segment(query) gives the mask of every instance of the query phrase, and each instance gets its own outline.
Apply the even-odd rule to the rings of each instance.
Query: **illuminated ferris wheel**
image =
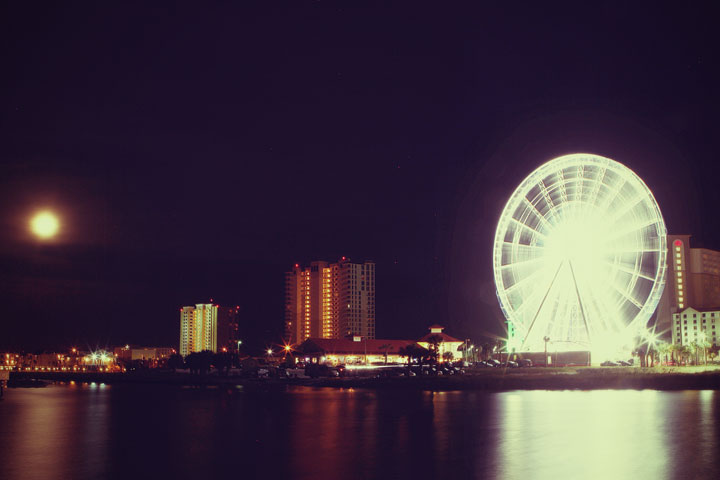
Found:
[[[513,193],[503,210],[496,232],[494,246],[494,272],[498,298],[509,325],[510,337],[508,347],[517,351],[542,351],[545,337],[552,339],[556,350],[597,350],[617,347],[633,341],[655,310],[663,290],[666,264],[666,228],[659,208],[650,190],[634,172],[614,160],[591,154],[573,154],[556,158],[542,165],[530,174]]]

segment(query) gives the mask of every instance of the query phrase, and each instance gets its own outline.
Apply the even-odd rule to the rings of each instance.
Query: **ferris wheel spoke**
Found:
[[[623,180],[623,182],[619,184],[617,188],[611,190],[600,206],[601,210],[605,210],[609,208],[609,207],[625,186],[628,180]]]
[[[540,221],[543,225],[544,226],[548,228],[551,228],[551,226],[547,220],[536,207],[528,198],[524,196],[523,199],[525,203]]]
[[[613,281],[612,285],[615,291],[619,293],[626,299],[631,303],[637,307],[637,308],[642,309],[642,303],[641,303],[630,295],[628,292],[617,287],[617,286]]]
[[[646,228],[659,223],[659,220],[656,218],[652,218],[638,225],[633,225],[632,227],[616,232],[609,237],[606,237],[605,240],[607,242],[618,239],[637,231],[642,230]]]
[[[504,241],[502,243],[504,248],[509,247],[516,248],[516,247],[521,249],[542,250],[545,248],[543,245],[533,244],[534,245],[516,243],[512,242]]]
[[[547,236],[541,232],[534,228],[518,220],[511,216],[510,220],[511,220],[518,225],[540,236],[544,238],[547,238]]]
[[[624,272],[644,279],[650,281],[655,281],[655,278],[645,274],[638,270],[635,270],[618,263],[612,262],[606,260],[603,262]]]
[[[647,200],[647,196],[641,194],[626,203],[621,209],[614,213],[608,220],[608,224],[613,224],[619,219],[636,207],[637,205],[642,203]]]
[[[543,270],[539,269],[529,275],[514,283],[508,287],[505,288],[505,292],[508,294],[515,290],[517,287],[528,282],[530,280],[536,277],[538,274],[543,272]]]
[[[504,270],[528,266],[526,265],[531,264],[545,260],[545,258],[541,257],[536,257],[529,259],[515,262],[503,265],[501,265],[500,269]]]

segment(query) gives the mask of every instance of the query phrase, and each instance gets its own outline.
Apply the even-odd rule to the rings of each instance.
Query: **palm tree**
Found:
[[[667,343],[663,342],[657,344],[657,351],[660,356],[660,362],[662,363],[664,358],[664,363],[667,364],[668,362],[668,354],[671,350],[670,349],[671,346]]]
[[[707,349],[712,345],[703,335],[702,337],[698,339],[697,344],[699,349],[701,349],[702,353],[703,363],[707,365]]]
[[[411,365],[413,359],[417,359],[420,365],[422,365],[422,360],[429,354],[428,350],[417,344],[413,343],[406,346],[400,349],[398,353],[403,356],[406,356],[408,361],[408,369]]]
[[[387,344],[382,344],[384,345],[380,345],[379,348],[380,350],[384,350],[384,363],[387,364],[388,360],[388,351],[391,347],[393,345]]]
[[[716,345],[712,345],[709,349],[709,353],[708,354],[712,362],[713,360],[713,363],[715,359],[720,351],[720,346]]]
[[[687,345],[683,345],[682,347],[681,345],[679,352],[681,360],[686,363],[690,356],[692,352],[692,351],[691,347]]]
[[[433,363],[437,363],[439,352],[440,345],[443,341],[443,337],[439,335],[432,335],[426,339],[428,343],[430,348],[429,348],[431,359]]]

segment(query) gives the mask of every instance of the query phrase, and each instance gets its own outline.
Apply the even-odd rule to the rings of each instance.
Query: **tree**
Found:
[[[226,352],[215,353],[213,359],[213,364],[217,370],[220,375],[228,376],[227,375],[233,363],[231,354]]]
[[[393,345],[387,344],[383,344],[378,347],[379,349],[384,351],[384,363],[387,364],[388,360],[388,351],[391,347]]]
[[[213,352],[208,350],[198,352],[193,352],[188,355],[185,360],[187,366],[192,374],[206,374],[210,369],[213,362]]]
[[[179,354],[176,353],[171,355],[168,359],[167,364],[168,368],[170,368],[174,372],[178,369],[184,368],[184,362],[183,357]]]
[[[671,356],[671,360],[675,365],[679,365],[682,348],[683,347],[679,344],[670,344],[668,348],[669,352]]]
[[[663,342],[661,342],[657,344],[657,351],[660,357],[660,361],[665,363],[666,365],[668,362],[668,354],[671,353],[671,345],[667,343]]]
[[[437,363],[439,354],[440,345],[443,341],[443,337],[439,335],[432,335],[426,339],[429,345],[429,353],[430,359],[432,363]]]
[[[447,362],[451,362],[453,360],[454,356],[452,352],[446,351],[448,352],[444,352],[442,356],[443,361]]]
[[[712,345],[709,349],[708,355],[713,362],[720,352],[720,346],[716,345]]]
[[[406,346],[400,349],[398,353],[403,356],[406,356],[408,361],[408,368],[412,365],[413,360],[417,359],[419,364],[422,365],[424,358],[428,356],[429,352],[428,350],[417,344],[413,343]]]
[[[697,344],[698,350],[699,348],[702,353],[703,364],[707,364],[707,349],[713,345],[703,336],[702,337],[698,339]]]
[[[692,351],[691,347],[687,345],[684,345],[680,347],[679,352],[678,351],[681,361],[681,363],[687,363],[687,362],[689,358],[692,353]]]

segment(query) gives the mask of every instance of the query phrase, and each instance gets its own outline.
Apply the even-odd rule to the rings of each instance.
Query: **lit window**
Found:
[[[677,253],[676,256],[676,258],[680,259],[681,258],[681,254],[679,253]]]

